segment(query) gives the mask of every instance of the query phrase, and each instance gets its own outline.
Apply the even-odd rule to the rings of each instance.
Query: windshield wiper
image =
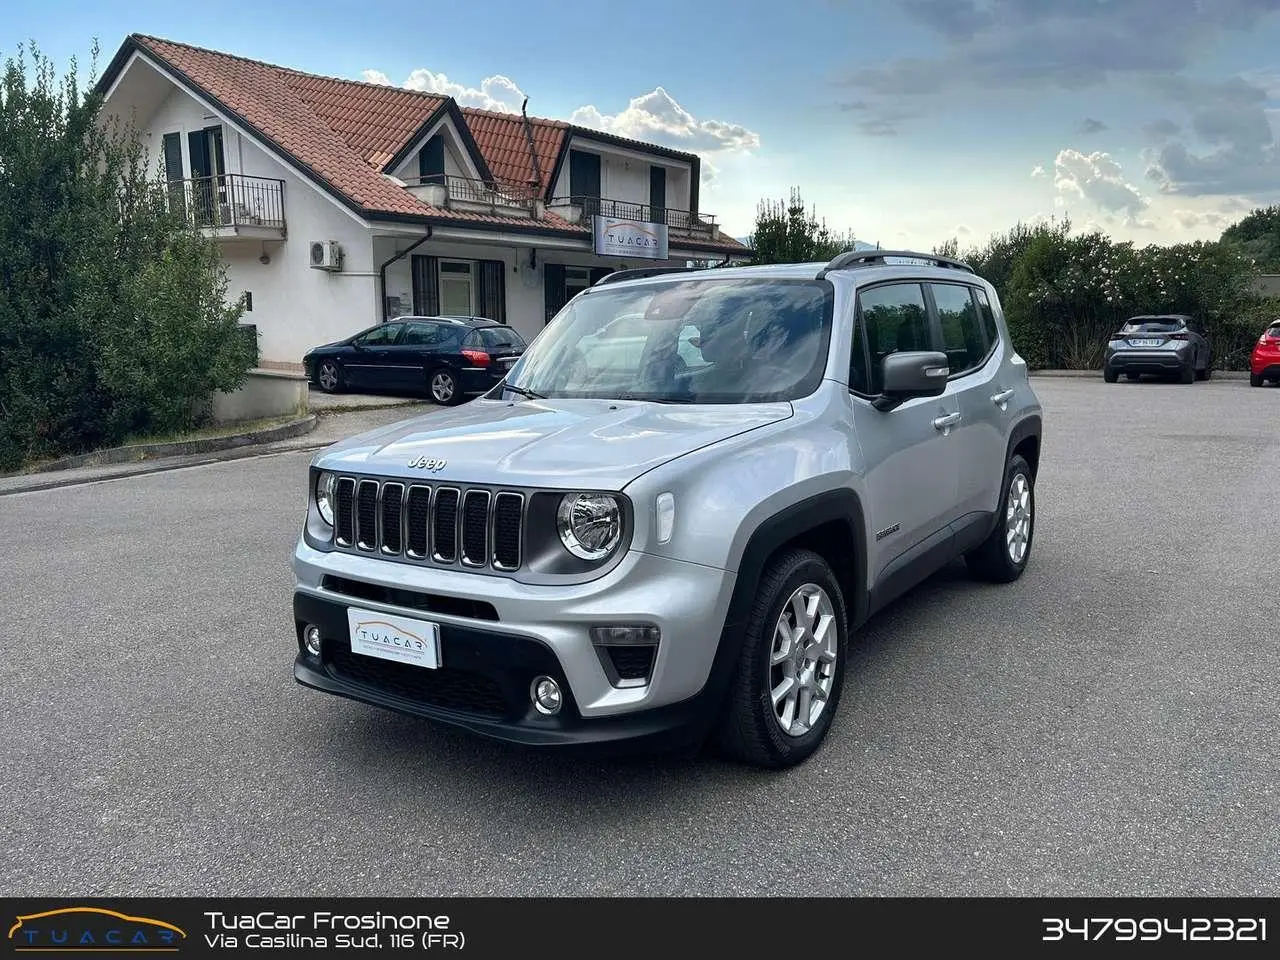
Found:
[[[504,382],[503,389],[515,393],[520,396],[530,399],[547,399],[544,395],[531,390]]]

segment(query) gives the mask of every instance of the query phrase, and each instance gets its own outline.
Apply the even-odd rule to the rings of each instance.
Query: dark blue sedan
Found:
[[[369,328],[347,339],[311,349],[302,359],[309,380],[328,393],[364,389],[384,391],[427,391],[436,403],[450,405],[462,402],[466,397],[484,393],[497,384],[526,349],[526,342],[510,327],[486,318],[438,316],[434,317],[404,317]]]

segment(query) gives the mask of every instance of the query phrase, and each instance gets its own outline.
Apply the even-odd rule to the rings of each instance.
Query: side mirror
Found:
[[[937,351],[910,351],[893,353],[884,358],[882,368],[883,393],[874,401],[875,408],[886,412],[911,399],[941,395],[945,390],[950,373],[947,355]]]

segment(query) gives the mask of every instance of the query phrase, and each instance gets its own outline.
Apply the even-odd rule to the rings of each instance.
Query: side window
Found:
[[[882,391],[883,359],[893,352],[927,350],[932,348],[923,290],[919,283],[890,283],[863,290],[858,294],[859,334],[855,342],[855,351],[864,341],[870,369],[865,371],[866,393],[874,395]]]
[[[987,353],[986,344],[975,306],[971,287],[967,285],[934,283],[930,285],[936,306],[943,339],[943,350],[947,356],[952,377],[976,368],[981,364]]]
[[[391,323],[393,324],[384,324],[371,330],[357,339],[356,342],[364,346],[387,345],[393,343],[402,328],[402,324]]]
[[[413,323],[407,325],[404,336],[401,341],[401,345],[428,345],[438,342],[440,338],[438,325],[426,323]]]
[[[988,298],[986,291],[981,288],[973,288],[978,304],[982,325],[986,333],[988,346],[993,345],[999,341],[1000,337],[993,310]]]
[[[462,349],[468,349],[483,350],[485,345],[478,330],[472,329],[465,336],[462,341]]]

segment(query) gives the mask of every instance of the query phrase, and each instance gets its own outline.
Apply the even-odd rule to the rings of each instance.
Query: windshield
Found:
[[[827,281],[759,279],[693,279],[629,287],[592,289],[572,300],[525,353],[504,381],[514,389],[498,392],[553,398],[635,399],[677,403],[728,404],[798,399],[815,391],[824,374],[832,320],[833,289]]]
[[[1183,329],[1184,324],[1182,320],[1165,318],[1145,319],[1134,318],[1126,322],[1122,332],[1131,333],[1171,333]]]

